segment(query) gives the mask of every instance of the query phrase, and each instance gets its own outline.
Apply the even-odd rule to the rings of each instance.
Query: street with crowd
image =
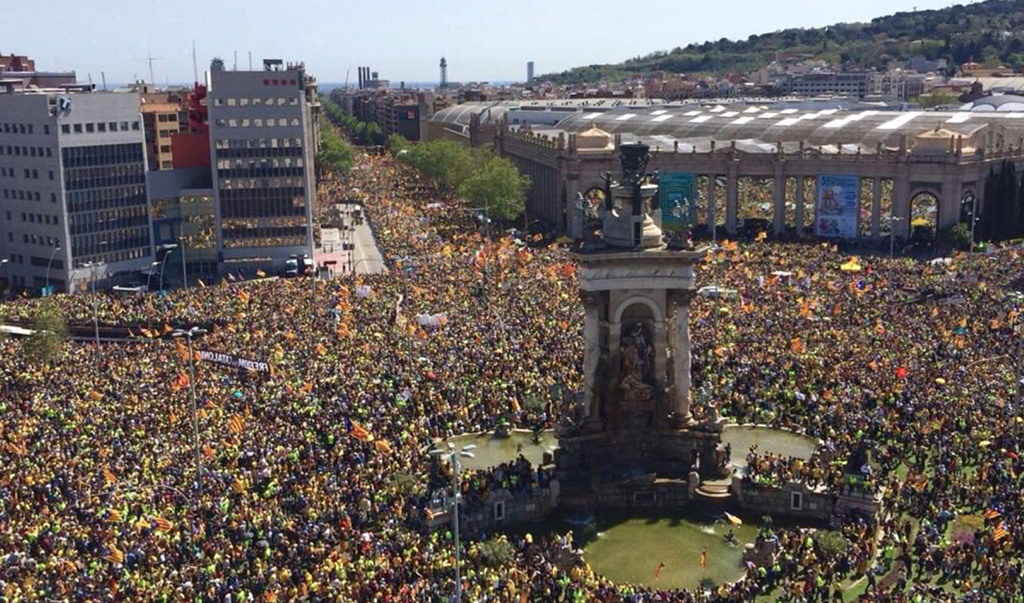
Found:
[[[485,228],[457,197],[389,156],[360,153],[350,174],[324,173],[319,192],[323,218],[339,200],[363,203],[389,270],[380,275],[342,275],[332,280],[251,278],[128,297],[102,293],[15,300],[0,305],[0,320],[29,324],[46,304],[72,325],[98,323],[131,329],[130,341],[102,344],[98,365],[91,343],[65,341],[57,357],[45,362],[24,352],[25,339],[0,339],[0,601],[447,601],[454,582],[452,533],[423,528],[430,476],[428,450],[438,438],[493,429],[501,422],[529,429],[552,428],[564,412],[556,392],[581,387],[583,317],[569,248],[543,236]],[[838,490],[847,477],[839,464],[866,446],[873,456],[869,488],[885,498],[877,529],[853,518],[837,530],[848,545],[842,552],[823,545],[813,530],[764,524],[761,538],[777,540],[782,554],[774,567],[750,567],[738,582],[701,591],[672,591],[613,583],[593,573],[565,533],[499,536],[511,545],[512,558],[496,565],[479,548],[492,534],[463,535],[464,599],[470,601],[657,601],[842,600],[850,583],[868,583],[865,601],[1024,601],[1024,463],[1018,454],[1024,424],[1015,377],[1024,249],[1007,247],[931,263],[908,258],[850,257],[828,242],[722,241],[697,269],[697,282],[737,290],[737,300],[696,298],[691,312],[697,420],[715,404],[729,420],[792,429],[820,439],[834,461],[800,461],[750,453],[748,478],[766,483],[797,480]],[[266,374],[197,361],[192,381],[189,351],[168,333],[197,324],[210,326],[194,347],[267,362]],[[465,481],[468,500],[482,496],[493,479],[520,489],[542,487],[548,476],[518,461]],[[196,387],[199,457],[195,458],[191,386]]]

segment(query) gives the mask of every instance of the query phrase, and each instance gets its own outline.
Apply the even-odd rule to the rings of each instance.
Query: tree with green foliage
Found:
[[[352,147],[327,123],[322,121],[320,127],[320,147],[317,157],[320,170],[329,169],[345,174],[350,170],[354,162],[355,156]]]
[[[457,189],[473,170],[482,151],[473,151],[461,144],[448,140],[437,140],[415,145],[403,159],[426,176],[434,178],[452,189]]]
[[[505,536],[501,535],[479,543],[479,553],[484,564],[489,567],[495,568],[507,566],[511,562],[514,557],[514,549]]]
[[[526,194],[531,183],[528,177],[519,173],[518,169],[509,161],[492,155],[476,168],[458,187],[458,193],[475,204],[480,204],[487,208],[488,216],[495,220],[512,221],[524,211]]]
[[[68,328],[57,306],[48,302],[43,302],[39,307],[36,313],[32,329],[33,333],[25,339],[23,348],[27,358],[39,365],[48,365],[59,357],[64,342],[68,336]]]
[[[993,67],[1000,65],[1021,66],[1021,58],[1014,56],[1024,51],[1024,4],[1018,0],[988,0],[967,5],[956,5],[941,9],[903,12],[877,18],[867,23],[842,23],[820,28],[802,29],[793,28],[737,40],[720,39],[652,53],[616,64],[582,66],[543,78],[558,84],[594,83],[600,81],[622,81],[639,74],[655,71],[695,74],[719,74],[751,71],[764,67],[781,54],[808,54],[814,58],[838,62],[845,68],[874,68],[884,72],[892,62],[905,62],[916,56],[924,56],[927,60],[946,59],[952,70],[968,61],[977,61]]]
[[[395,133],[388,137],[388,148],[393,156],[397,156],[402,151],[410,151],[412,145],[406,138],[399,134]]]
[[[937,235],[937,240],[942,246],[957,250],[968,250],[970,247],[970,242],[971,234],[969,224],[962,222],[958,222],[957,224],[944,227],[940,229]]]
[[[344,130],[352,140],[368,145],[380,145],[385,144],[386,138],[380,126],[374,122],[364,122],[358,119],[325,96],[320,96],[321,105],[328,120]]]
[[[960,104],[957,96],[951,94],[939,93],[931,93],[922,95],[917,98],[917,102],[924,108],[933,108],[945,105],[959,105]]]

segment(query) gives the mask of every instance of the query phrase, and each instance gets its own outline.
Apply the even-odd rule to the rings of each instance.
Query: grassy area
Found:
[[[758,529],[756,525],[731,526],[721,519],[681,516],[668,518],[647,518],[611,519],[599,522],[596,535],[583,544],[585,558],[594,571],[618,583],[639,584],[661,588],[698,588],[704,578],[716,584],[735,580],[743,576],[742,554],[746,543],[754,542]],[[731,528],[740,544],[730,544],[724,536]],[[707,551],[707,567],[703,572],[700,565],[701,550]],[[656,581],[654,576],[660,562],[666,564]]]

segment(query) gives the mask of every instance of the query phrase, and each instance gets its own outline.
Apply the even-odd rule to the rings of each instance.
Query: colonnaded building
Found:
[[[496,152],[514,162],[532,181],[527,204],[530,217],[578,238],[582,233],[583,198],[592,203],[603,197],[603,173],[614,172],[619,161],[617,150],[621,143],[641,141],[652,147],[651,171],[656,170],[661,183],[659,206],[662,222],[687,220],[718,235],[756,229],[794,237],[812,235],[865,240],[933,233],[984,212],[985,177],[1013,162],[1019,171],[1024,160],[1024,111],[891,111],[845,101],[786,103],[748,101],[729,104],[671,104],[648,100],[588,100],[468,103],[441,110],[423,126],[423,140],[448,138],[476,146],[493,146]]]

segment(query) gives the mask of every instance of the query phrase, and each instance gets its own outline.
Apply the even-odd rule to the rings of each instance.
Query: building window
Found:
[[[139,122],[138,121],[134,121],[133,123],[132,121],[132,130],[134,131],[138,131],[140,128]]]
[[[104,122],[100,122],[98,123],[97,124],[97,128],[99,132],[106,132],[106,123]]]
[[[798,511],[802,510],[803,506],[802,493],[798,492],[791,492],[791,510]]]
[[[74,124],[73,127],[74,133],[78,134],[82,133],[82,124]]]
[[[88,123],[84,126],[86,126],[86,132],[89,133],[94,133],[95,131],[95,125],[92,123]]]
[[[495,521],[503,521],[505,518],[505,501],[496,501],[493,506],[493,517]]]

